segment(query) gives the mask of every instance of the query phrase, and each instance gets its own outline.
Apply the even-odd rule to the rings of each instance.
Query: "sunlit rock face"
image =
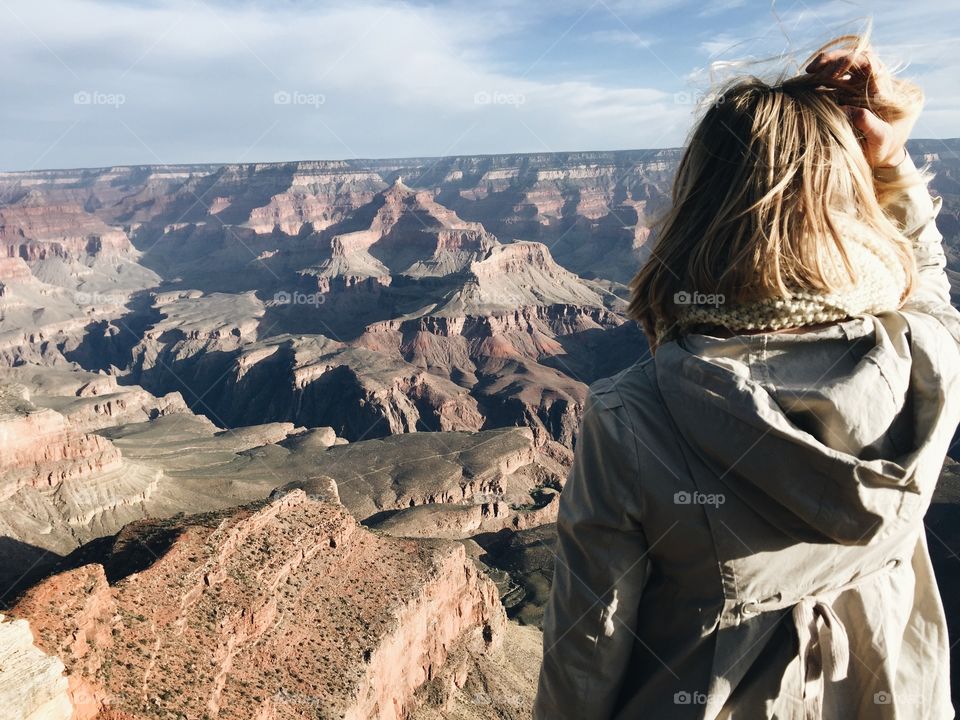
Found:
[[[73,707],[68,692],[68,680],[64,673],[64,665],[58,658],[44,653],[36,646],[28,621],[16,620],[0,615],[0,708],[4,708],[5,716],[22,720],[70,720],[73,716]]]
[[[13,612],[31,621],[41,647],[62,656],[73,688],[83,688],[83,705],[75,698],[79,711],[90,717],[107,711],[137,718],[162,718],[172,712],[192,717],[231,718],[304,718],[304,704],[310,704],[310,717],[400,720],[423,702],[416,690],[443,674],[451,690],[465,683],[470,658],[498,649],[507,621],[494,584],[473,566],[461,545],[431,543],[377,536],[362,528],[337,504],[310,499],[300,490],[266,501],[218,513],[133,524],[118,535],[101,561],[54,576],[28,591]]]

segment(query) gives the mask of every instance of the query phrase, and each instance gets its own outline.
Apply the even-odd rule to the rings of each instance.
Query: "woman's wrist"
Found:
[[[889,157],[876,165],[876,169],[889,168],[894,168],[900,165],[907,158],[907,152],[905,146],[901,146],[898,150]]]
[[[889,182],[897,181],[918,172],[918,171],[908,151],[904,150],[901,160],[894,165],[878,166],[873,167],[873,175],[877,180]]]

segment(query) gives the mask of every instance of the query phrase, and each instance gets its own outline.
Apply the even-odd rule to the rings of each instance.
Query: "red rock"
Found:
[[[173,711],[190,717],[241,718],[343,717],[394,720],[405,717],[421,702],[416,689],[433,679],[453,653],[493,651],[500,641],[506,619],[494,584],[480,575],[459,544],[427,543],[376,536],[358,526],[341,507],[308,499],[301,490],[276,499],[228,511],[171,520],[134,523],[119,534],[104,565],[89,565],[52,577],[29,591],[14,608],[13,615],[31,620],[40,647],[63,658],[73,686],[100,703],[101,717],[160,718]]]
[[[0,254],[9,258],[17,257],[30,261],[53,257],[76,259],[89,255],[127,253],[133,249],[129,239],[123,231],[109,226],[96,216],[75,205],[42,204],[22,204],[0,208]]]

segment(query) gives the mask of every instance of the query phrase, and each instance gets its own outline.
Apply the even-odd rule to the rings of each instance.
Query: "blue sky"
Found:
[[[877,52],[924,86],[929,102],[914,134],[919,137],[960,137],[960,14],[938,0],[752,2],[748,0],[689,2],[602,0],[507,0],[426,2],[278,0],[139,0],[0,0],[5,40],[0,46],[0,80],[4,93],[0,130],[0,168],[13,170],[151,163],[266,161],[664,147],[682,145],[694,116],[696,101],[726,71],[718,62],[784,57],[783,61],[749,66],[760,74],[801,61],[812,49],[836,34],[858,31],[872,18]]]

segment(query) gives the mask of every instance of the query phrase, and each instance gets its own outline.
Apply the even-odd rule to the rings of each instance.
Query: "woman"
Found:
[[[544,658],[535,710],[536,718],[798,718],[954,718],[949,691],[947,630],[923,532],[923,518],[960,415],[960,315],[951,307],[944,255],[935,222],[940,205],[903,146],[923,102],[919,88],[895,77],[874,58],[865,38],[844,36],[823,47],[800,75],[769,85],[753,77],[734,82],[712,103],[694,130],[675,179],[673,201],[650,259],[632,284],[631,315],[643,323],[655,357],[591,386],[572,470],[561,497],[554,585],[545,616]]]

